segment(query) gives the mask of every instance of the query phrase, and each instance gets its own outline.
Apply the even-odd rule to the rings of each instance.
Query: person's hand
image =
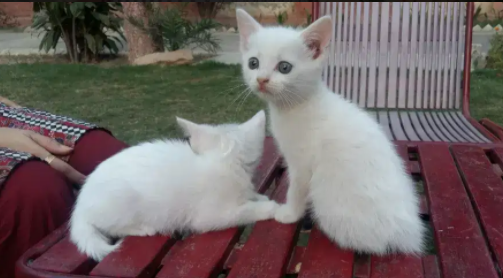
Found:
[[[44,136],[32,131],[12,128],[0,128],[0,147],[9,148],[13,150],[29,153],[39,158],[48,162],[52,168],[62,173],[73,182],[82,185],[85,180],[85,176],[60,159],[53,155],[58,155],[62,156],[70,154],[73,150],[72,148],[60,144],[51,138]]]
[[[21,108],[21,106],[10,100],[0,96],[0,102],[4,103],[8,106],[15,108]]]

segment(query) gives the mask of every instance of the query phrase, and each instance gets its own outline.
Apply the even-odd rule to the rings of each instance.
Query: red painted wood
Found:
[[[43,254],[53,246],[59,242],[65,237],[67,230],[68,224],[66,223],[61,226],[61,227],[54,231],[49,235],[34,246],[25,252],[18,261],[16,267],[16,278],[59,278],[64,276],[69,277],[66,275],[62,275],[52,274],[48,272],[38,270],[31,267],[31,261],[39,256]]]
[[[238,228],[233,228],[221,231],[207,233],[199,235],[195,235],[177,243],[164,259],[164,266],[155,278],[171,278],[194,277],[209,277],[216,274],[222,270],[223,264],[226,257],[230,252],[234,244],[239,238]]]
[[[298,224],[282,224],[273,220],[257,222],[245,245],[241,251],[238,259],[231,270],[227,278],[280,278],[285,273],[286,269],[294,243],[294,240]],[[285,202],[286,194],[288,188],[286,174],[284,174],[280,180],[278,186],[273,195],[273,199],[279,202]]]
[[[30,267],[37,270],[54,272],[58,273],[81,274],[88,273],[93,268],[96,263],[86,255],[79,252],[76,246],[70,241],[68,237],[65,237],[36,259],[32,263]]]
[[[482,125],[489,131],[493,133],[499,140],[503,140],[503,128],[489,119],[485,118],[484,118],[479,121],[479,123]]]
[[[498,166],[499,170],[495,171],[500,174],[503,169],[503,147],[497,147],[493,149],[493,152],[497,155],[494,157]]]
[[[403,277],[412,278],[424,278],[423,274],[423,270],[422,261],[420,257],[409,256],[399,255],[391,255],[387,256],[372,256],[371,261],[371,278],[405,278]]]
[[[165,254],[174,243],[174,240],[166,236],[153,236],[149,237],[129,237],[125,238],[119,250],[110,254],[106,257],[91,271],[90,276],[102,276],[127,278],[146,277],[152,277],[156,270],[160,261]]]
[[[253,182],[256,186],[258,192],[263,193],[267,190],[271,183],[277,176],[280,165],[281,156],[279,151],[277,150],[276,146],[272,137],[266,137],[264,143],[263,155],[260,163],[257,170],[256,174],[253,178]]]
[[[222,270],[226,258],[239,238],[239,231],[236,227],[226,230],[192,236],[182,241],[177,242],[173,249],[169,253],[164,260],[164,266],[156,277],[159,278],[167,277],[171,278],[182,277],[208,277]],[[268,136],[264,143],[264,153],[256,175],[254,177],[254,182],[259,192],[263,193],[268,188],[275,177],[279,168],[280,156],[272,138]]]
[[[304,256],[302,267],[298,277],[301,278],[332,278],[336,277],[345,278],[352,278],[354,259],[354,255],[352,251],[340,249],[337,245],[333,243],[316,227],[314,227],[311,232],[306,252]]]
[[[418,161],[410,161],[410,166],[412,175],[413,174],[419,174],[421,170],[420,169],[420,165]]]
[[[396,149],[398,153],[404,162],[407,173],[412,174],[419,174],[420,172],[420,167],[418,161],[410,161],[408,151],[408,145],[403,143],[399,143],[397,144],[396,145]],[[420,196],[420,213],[425,215],[429,214],[428,206],[427,201],[425,196]]]
[[[355,260],[353,268],[353,277],[361,278],[378,277],[394,277],[453,278],[474,277],[493,278],[498,277],[475,213],[479,217],[497,261],[501,265],[500,245],[501,237],[496,232],[501,231],[499,224],[500,206],[502,182],[500,177],[493,172],[491,163],[483,151],[488,150],[496,154],[490,157],[503,168],[503,146],[494,148],[494,144],[460,144],[452,146],[452,150],[466,183],[466,190],[454,161],[449,151],[449,143],[427,143],[407,142],[403,146],[418,149],[421,170],[424,178],[426,195],[431,206],[431,220],[434,228],[437,246],[438,256],[430,255],[418,260],[414,257],[394,256],[372,258],[372,266],[369,260]],[[334,246],[316,229],[312,229],[308,247],[293,247],[298,225],[284,225],[271,220],[257,223],[242,251],[235,248],[231,255],[222,255],[220,261],[213,263],[193,260],[191,265],[213,265],[215,269],[221,269],[223,263],[227,257],[226,265],[232,268],[228,277],[249,277],[280,278],[286,273],[295,273],[297,264],[302,261],[299,277],[310,274],[310,268],[318,273],[308,277],[341,277],[331,270],[335,265],[323,266],[324,260],[329,261],[331,253],[312,251],[329,249]],[[79,256],[74,247],[66,238],[66,225],[55,232],[25,253],[19,262],[16,278],[41,278],[84,277],[86,270],[92,266],[82,267]],[[133,244],[128,243],[129,237],[120,252],[110,255],[93,270],[93,277],[152,277],[158,267],[163,255],[174,241],[168,241],[164,244],[153,244],[150,238],[144,238]],[[176,259],[180,260],[176,267],[182,268],[188,262],[181,260],[189,241],[194,240],[192,248],[201,245],[196,239],[208,244],[221,238],[202,240],[197,235],[172,248],[169,255],[164,258],[165,268]],[[287,190],[286,176],[283,175],[276,190],[273,195],[276,200],[283,201]],[[208,276],[190,276],[192,272],[183,272],[188,275],[177,277],[210,277]],[[468,192],[476,205],[474,211]],[[414,163],[409,163],[412,172]],[[234,244],[221,244],[228,247]],[[216,275],[210,271],[207,275]]]
[[[231,269],[239,256],[242,246],[238,246],[236,245],[229,255],[225,263],[224,264],[224,269]]]
[[[299,246],[295,246],[293,251],[292,256],[288,265],[287,270],[287,274],[298,274],[302,266],[302,264],[306,250],[306,247]]]
[[[424,274],[424,278],[441,278],[440,271],[438,266],[437,257],[434,255],[429,255],[422,258],[423,264]]]
[[[488,138],[491,142],[501,142],[501,141],[496,135],[492,133],[476,120],[470,117],[465,115],[466,119],[483,135]]]
[[[424,178],[426,191],[429,201],[431,216],[440,260],[440,264],[444,278],[470,278],[475,277],[496,278],[497,275],[473,210],[447,145],[419,145],[419,156]]]
[[[482,225],[484,229],[493,252],[499,265],[503,265],[503,182],[501,178],[494,173],[491,163],[483,150],[477,147],[465,146],[453,146],[452,151],[455,157],[466,182],[466,187],[470,193],[475,206],[475,210],[478,214]]]

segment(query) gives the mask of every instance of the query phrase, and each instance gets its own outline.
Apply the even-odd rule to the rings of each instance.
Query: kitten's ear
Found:
[[[189,136],[190,146],[195,154],[203,154],[212,151],[216,151],[223,156],[227,155],[233,150],[234,146],[234,142],[228,138],[220,134],[212,127],[204,125],[199,125],[197,124],[182,118],[176,117],[177,122],[184,132],[186,136]]]
[[[198,124],[192,122],[182,118],[178,117],[176,117],[176,120],[178,124],[182,129],[184,133],[185,136],[189,136],[190,137],[197,134],[198,130],[200,129]]]
[[[219,151],[223,158],[229,155],[234,149],[235,145],[235,141],[231,140],[227,137],[222,135],[219,135],[219,140],[220,142],[219,147]]]
[[[182,118],[176,117],[177,122],[183,131],[185,136],[187,136],[189,139],[190,146],[194,153],[198,154],[204,152],[204,149],[208,147],[203,144],[208,141],[205,139],[207,136],[201,126],[197,124]]]
[[[301,35],[309,49],[313,52],[313,59],[317,59],[324,50],[328,45],[330,41],[333,30],[333,27],[331,17],[327,15],[320,18],[314,22],[303,31]]]
[[[260,110],[260,111],[247,121],[241,125],[242,128],[247,131],[257,131],[255,130],[261,131],[265,131],[266,117],[264,110]]]
[[[247,50],[247,46],[249,41],[249,37],[254,33],[258,31],[262,27],[253,17],[248,14],[245,10],[238,8],[236,11],[236,16],[238,28],[238,31],[240,35],[240,48],[241,52]]]

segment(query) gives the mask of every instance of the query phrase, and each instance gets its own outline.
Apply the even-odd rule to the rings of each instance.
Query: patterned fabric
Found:
[[[0,127],[7,127],[33,131],[45,136],[55,139],[59,143],[73,148],[76,142],[86,131],[97,128],[95,125],[67,117],[55,115],[43,111],[26,108],[12,108],[0,102]],[[20,163],[34,158],[30,153],[19,152],[6,148],[0,148],[0,186],[11,171]],[[68,157],[60,157],[67,162]]]

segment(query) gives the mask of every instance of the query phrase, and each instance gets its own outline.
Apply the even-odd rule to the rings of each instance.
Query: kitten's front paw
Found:
[[[262,220],[273,219],[277,210],[280,206],[279,204],[274,201],[261,201],[263,202],[259,202],[256,204],[260,204],[259,207],[260,213],[258,214],[262,215],[259,217],[261,221]]]
[[[300,217],[290,206],[286,205],[281,205],[276,211],[275,215],[274,216],[275,220],[281,223],[287,224],[296,222],[300,219],[301,215]]]

